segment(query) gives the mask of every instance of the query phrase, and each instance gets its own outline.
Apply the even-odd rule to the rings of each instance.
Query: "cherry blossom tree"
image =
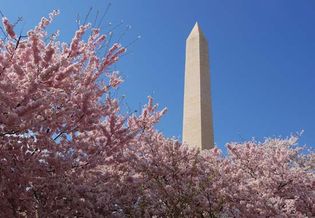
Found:
[[[18,216],[22,214],[33,217],[35,213],[40,216],[59,216],[64,214],[68,216],[84,216],[96,214],[97,206],[86,200],[91,198],[98,199],[84,183],[92,179],[110,181],[111,175],[110,165],[124,161],[122,150],[136,140],[138,135],[142,133],[146,125],[153,125],[164,112],[152,112],[152,116],[121,115],[118,100],[110,96],[110,90],[118,87],[122,80],[118,73],[110,71],[110,66],[117,61],[126,49],[115,43],[100,58],[99,53],[107,43],[105,35],[101,34],[99,29],[94,29],[88,24],[80,26],[74,35],[70,44],[59,42],[57,33],[49,35],[46,30],[47,26],[51,23],[58,12],[54,11],[46,18],[42,18],[38,25],[27,33],[26,37],[17,36],[14,31],[14,27],[6,17],[2,18],[3,26],[6,32],[4,39],[0,41],[0,112],[0,136],[1,152],[0,156],[1,186],[0,192],[1,199],[0,208],[2,217]],[[101,165],[106,165],[106,170],[99,170]],[[88,37],[86,41],[82,40],[85,33]]]
[[[220,177],[226,181],[221,191],[226,202],[225,206],[230,216],[241,217],[246,217],[250,216],[259,217],[270,217],[277,216],[285,217],[289,216],[298,217],[313,217],[315,213],[315,178],[314,171],[315,161],[315,156],[313,152],[303,152],[303,147],[297,146],[297,137],[293,136],[287,139],[268,139],[262,143],[251,141],[241,144],[228,144],[229,156],[223,161],[223,165]]]
[[[6,17],[1,18],[5,35],[0,44],[0,217],[311,217],[315,215],[314,170],[314,152],[302,152],[301,147],[296,146],[297,138],[293,137],[286,139],[269,139],[262,143],[251,141],[240,144],[227,144],[228,155],[223,155],[219,149],[201,151],[192,149],[175,139],[166,137],[154,127],[167,110],[158,111],[151,96],[140,114],[125,114],[121,111],[119,100],[110,95],[111,91],[121,85],[122,79],[118,72],[112,71],[111,67],[127,49],[115,43],[106,50],[108,43],[107,36],[88,24],[79,26],[70,43],[59,42],[57,33],[49,34],[46,29],[59,12],[53,11],[48,18],[43,18],[35,28],[29,31],[25,37],[16,35],[14,27]]]
[[[315,155],[311,152],[302,152],[303,147],[297,146],[297,137],[293,136],[287,139],[268,139],[263,142],[250,141],[242,144],[227,144],[229,154],[225,156],[216,148],[209,151],[201,151],[189,149],[175,140],[165,138],[159,133],[155,132],[146,135],[142,145],[138,143],[136,149],[142,153],[132,152],[133,157],[127,164],[130,169],[124,171],[133,173],[134,177],[127,177],[127,181],[119,186],[133,192],[129,196],[138,197],[127,203],[120,203],[125,206],[125,212],[131,213],[132,216],[149,217],[155,216],[160,217],[257,217],[312,217],[315,213],[315,194],[314,187],[315,183],[314,166]]]

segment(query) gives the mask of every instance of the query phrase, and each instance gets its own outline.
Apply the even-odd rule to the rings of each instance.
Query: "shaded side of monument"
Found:
[[[212,114],[212,109],[210,87],[210,69],[209,64],[208,43],[197,22],[186,40],[185,78],[184,95],[183,135],[183,143],[195,148],[204,149],[209,149],[214,147],[213,119]]]

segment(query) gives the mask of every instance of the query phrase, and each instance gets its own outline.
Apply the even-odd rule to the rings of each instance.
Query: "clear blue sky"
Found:
[[[215,142],[220,147],[230,141],[244,141],[253,137],[260,139],[269,136],[286,136],[304,130],[300,143],[315,146],[315,0],[267,0],[263,1],[243,0],[198,0],[194,1],[182,0],[150,0],[113,0],[112,5],[105,19],[106,23],[118,24],[122,19],[125,23],[114,33],[117,40],[124,31],[126,25],[130,24],[133,28],[121,39],[122,43],[129,44],[139,34],[143,37],[130,47],[128,54],[115,67],[120,70],[126,80],[117,95],[126,95],[126,101],[132,110],[139,110],[140,105],[145,104],[147,95],[152,95],[162,107],[167,106],[169,111],[159,125],[159,129],[169,136],[181,137],[184,75],[184,62],[185,40],[194,24],[197,20],[208,39],[211,58],[211,75],[215,136]],[[19,16],[24,17],[24,31],[36,23],[43,16],[53,9],[60,9],[61,13],[54,26],[61,30],[62,40],[68,40],[75,29],[75,19],[78,12],[83,18],[92,5],[94,17],[97,8],[104,13],[109,1],[105,0],[93,1],[74,0],[60,1],[43,1],[1,0],[0,8],[5,15],[14,20]],[[109,25],[104,25],[105,32],[110,29]]]

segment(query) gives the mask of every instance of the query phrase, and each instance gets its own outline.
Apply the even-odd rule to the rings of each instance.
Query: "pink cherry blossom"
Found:
[[[8,19],[9,18],[3,17],[2,20],[3,25],[5,29],[5,30],[7,33],[11,38],[15,38],[16,37],[15,33],[13,29],[13,25],[11,24],[10,23]]]

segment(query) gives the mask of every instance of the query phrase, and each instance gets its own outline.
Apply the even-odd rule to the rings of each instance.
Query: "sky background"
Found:
[[[146,96],[152,95],[161,108],[168,107],[168,112],[157,127],[166,135],[181,138],[183,105],[185,41],[195,22],[199,23],[208,40],[210,56],[212,101],[213,107],[215,142],[221,149],[228,141],[244,141],[254,138],[261,141],[266,137],[285,137],[304,130],[299,144],[315,145],[315,0],[266,0],[262,1],[244,0],[197,0],[193,1],[183,0],[101,0],[87,1],[79,0],[55,1],[31,0],[27,1],[17,0],[0,0],[0,10],[14,22],[18,16],[23,16],[23,22],[17,27],[17,31],[25,32],[36,24],[42,16],[46,16],[52,9],[58,9],[62,12],[52,27],[53,30],[61,29],[60,40],[69,41],[76,28],[75,20],[79,12],[82,21],[92,6],[93,8],[89,21],[93,22],[97,11],[102,15],[111,1],[110,7],[101,28],[108,33],[114,26],[121,24],[114,30],[113,41],[118,40],[124,45],[129,45],[127,54],[113,67],[120,71],[125,80],[122,86],[115,94],[119,96],[126,95],[125,103],[132,110],[139,110],[147,101]],[[139,34],[142,38],[133,43]],[[126,33],[127,25],[133,26]]]

